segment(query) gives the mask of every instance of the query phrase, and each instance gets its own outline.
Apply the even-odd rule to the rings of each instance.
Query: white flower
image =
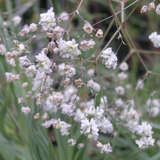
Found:
[[[146,5],[144,5],[141,9],[140,13],[146,13],[148,10],[148,6]]]
[[[5,74],[7,81],[7,82],[11,82],[15,80],[19,80],[20,79],[20,75],[19,74],[15,74],[10,72],[6,72]]]
[[[53,92],[51,95],[50,94],[46,100],[46,103],[44,107],[45,110],[52,112],[56,112],[57,110],[58,105],[60,105],[64,97],[62,93],[60,92]]]
[[[50,68],[52,64],[50,60],[46,55],[44,52],[43,52],[39,53],[39,54],[35,56],[36,60],[37,61],[39,66],[43,68],[41,69],[43,69],[48,72],[50,72]]]
[[[23,84],[22,82],[22,88],[26,88],[28,86],[28,82],[24,82]]]
[[[34,76],[36,72],[36,68],[35,65],[29,65],[31,66],[27,67],[25,71],[27,76],[29,77],[33,77]]]
[[[102,38],[103,36],[103,30],[102,29],[98,29],[98,31],[97,31],[95,36],[98,38]]]
[[[153,132],[152,130],[152,126],[148,123],[146,122],[142,122],[142,124],[137,127],[137,134],[140,135],[151,136]]]
[[[83,143],[79,143],[78,145],[78,149],[80,149],[84,147],[84,144]]]
[[[59,64],[58,67],[58,71],[60,75],[67,75],[65,76],[70,78],[73,77],[76,73],[76,71],[74,67],[70,65],[67,65],[63,63],[61,64]]]
[[[51,120],[46,121],[43,123],[42,124],[43,127],[48,128],[50,127],[58,121],[54,119],[49,119]]]
[[[67,12],[63,12],[59,15],[58,20],[61,21],[65,21],[69,20],[69,14]]]
[[[115,103],[117,107],[122,107],[124,103],[122,99],[120,98],[119,98],[115,100]]]
[[[136,143],[140,149],[144,149],[150,146],[153,146],[155,141],[151,136],[149,137],[142,137],[141,139],[137,140],[136,139]]]
[[[72,104],[68,104],[64,103],[59,107],[61,107],[62,113],[68,115],[68,116],[72,116],[74,112],[75,106]]]
[[[79,109],[77,109],[74,115],[74,120],[78,122],[79,122],[84,119],[85,119],[85,116],[83,112]]]
[[[68,102],[74,100],[72,101],[76,100],[77,97],[76,92],[77,94],[77,90],[74,86],[70,85],[71,86],[67,86],[64,91],[64,97],[63,102]],[[73,98],[73,99],[72,100],[72,98]]]
[[[117,65],[117,58],[115,54],[112,50],[112,48],[108,48],[104,50],[103,50],[101,54],[102,62],[105,66],[106,68],[111,69],[111,68],[116,69]]]
[[[33,23],[31,25],[30,23],[29,30],[30,32],[34,32],[37,31],[37,24]]]
[[[92,89],[96,92],[99,92],[101,89],[101,87],[98,83],[94,82],[92,79],[88,81],[87,86],[88,87]]]
[[[15,59],[13,58],[9,58],[11,59],[6,59],[7,63],[13,67],[17,66],[16,65]]]
[[[148,10],[150,11],[155,9],[155,3],[154,2],[150,2],[148,6]]]
[[[118,78],[121,80],[124,80],[129,77],[128,76],[126,73],[122,72],[118,74]]]
[[[159,114],[160,110],[160,108],[158,107],[152,107],[152,108],[148,110],[150,116],[155,117]]]
[[[76,42],[73,38],[72,41],[67,41],[60,39],[58,43],[59,48],[60,52],[60,55],[64,58],[72,58],[72,60],[75,56],[79,56],[81,53],[79,49],[78,48],[78,43],[76,43]]]
[[[83,29],[86,33],[91,34],[92,33],[94,29],[90,23],[86,21],[84,24]]]
[[[94,138],[92,139],[97,140],[99,135],[98,132],[99,130],[97,126],[96,122],[93,118],[89,121],[88,119],[83,119],[81,122],[81,133],[86,134],[84,135],[88,135],[88,138]]]
[[[22,107],[21,110],[25,115],[29,114],[31,111],[30,107]]]
[[[18,97],[18,104],[20,104],[24,102],[24,99],[22,97]]]
[[[152,102],[153,105],[157,107],[160,107],[160,99],[153,99]]]
[[[76,140],[75,140],[71,138],[67,140],[67,143],[72,146],[74,146],[76,144]]]
[[[156,8],[156,12],[159,16],[160,14],[160,4],[158,4]]]
[[[119,86],[115,88],[116,93],[119,95],[124,95],[125,91],[125,89],[121,86]]]
[[[28,67],[31,63],[27,56],[21,56],[23,57],[19,57],[19,63],[21,68],[26,67]]]
[[[63,36],[64,30],[62,27],[58,26],[56,26],[52,31],[52,39],[54,36],[54,39],[59,39]]]
[[[68,136],[69,135],[69,131],[71,127],[71,125],[63,121],[61,121],[60,124],[60,131],[62,136],[66,136],[64,135]]]
[[[143,89],[144,88],[144,84],[143,80],[139,79],[137,83],[136,89]]]
[[[83,49],[81,50],[86,51],[92,48],[94,48],[95,44],[96,44],[94,40],[93,42],[92,38],[91,40],[87,40],[89,41],[85,40],[81,41],[80,44],[80,49]]]
[[[55,27],[56,25],[55,13],[53,12],[53,8],[51,8],[45,13],[40,14],[40,22],[39,23],[45,31],[47,31],[53,29],[54,25]]]
[[[20,16],[15,16],[12,20],[15,26],[18,26],[20,23],[22,19]]]
[[[128,69],[128,64],[125,62],[124,62],[120,64],[119,68],[123,71],[127,71]]]
[[[150,34],[149,37],[150,41],[153,43],[154,47],[159,48],[160,46],[160,35],[158,34],[156,33],[158,32],[154,32]]]
[[[89,77],[92,77],[93,76],[95,72],[94,69],[89,69],[87,73]]]
[[[99,148],[101,153],[108,153],[112,152],[112,148],[110,144],[109,143],[107,144],[102,144],[102,143],[98,141],[97,144],[98,149]]]
[[[6,51],[6,48],[4,44],[0,44],[0,55],[4,55]]]
[[[99,129],[100,129],[100,131],[104,133],[109,133],[110,135],[113,131],[113,125],[112,124],[107,118],[103,117],[102,119],[97,120],[97,124]]]
[[[25,50],[25,45],[22,43],[21,42],[18,46],[19,55],[21,55]]]

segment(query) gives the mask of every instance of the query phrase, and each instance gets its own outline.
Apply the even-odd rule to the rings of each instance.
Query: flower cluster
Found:
[[[150,34],[149,37],[150,41],[153,43],[154,47],[159,48],[160,46],[160,35],[158,34],[156,33],[158,32],[154,32]]]
[[[108,48],[103,50],[101,55],[102,61],[102,62],[105,66],[106,68],[110,69],[111,68],[116,69],[117,65],[117,58],[115,54],[112,50],[112,48]]]

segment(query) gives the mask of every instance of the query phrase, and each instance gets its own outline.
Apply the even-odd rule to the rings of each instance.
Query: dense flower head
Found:
[[[60,39],[58,43],[61,55],[60,53],[60,55],[64,58],[74,58],[75,56],[79,56],[81,53],[79,49],[78,50],[78,45],[80,44],[76,43],[75,39],[73,39],[69,41],[67,41]]]
[[[55,13],[53,12],[53,8],[51,8],[45,13],[41,13],[40,16],[40,22],[39,23],[45,31],[53,29],[54,26],[55,28],[56,24]]]
[[[154,32],[150,34],[149,37],[150,41],[153,43],[154,47],[159,48],[160,46],[160,35],[158,34],[156,33],[158,32]]]
[[[106,68],[111,69],[111,68],[116,69],[117,65],[117,58],[115,54],[112,50],[112,48],[106,48],[108,49],[104,49],[101,54],[102,62],[105,66]]]

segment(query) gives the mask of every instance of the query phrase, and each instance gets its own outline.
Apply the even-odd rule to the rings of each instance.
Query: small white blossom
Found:
[[[22,82],[22,88],[26,88],[28,86],[28,82],[24,82],[23,84]]]
[[[68,104],[64,103],[59,107],[61,107],[62,113],[65,114],[69,116],[73,116],[75,107],[73,104]]]
[[[4,44],[0,44],[0,55],[4,55],[6,52],[6,48]]]
[[[153,146],[155,141],[152,137],[142,137],[141,139],[137,140],[136,139],[136,143],[140,149],[144,149],[150,146]]]
[[[98,141],[97,144],[98,149],[99,148],[101,153],[108,153],[112,152],[112,148],[110,144],[109,143],[107,144],[102,144],[102,143]]]
[[[49,95],[46,101],[46,103],[44,107],[45,110],[52,112],[56,112],[57,110],[57,108],[61,103],[64,97],[62,93],[60,92],[54,92],[50,95]]]
[[[96,92],[99,92],[101,89],[101,87],[98,83],[94,82],[92,79],[88,81],[87,86],[88,87],[92,89]]]
[[[102,29],[98,29],[98,31],[97,31],[95,36],[98,38],[102,38],[103,37],[103,33]]]
[[[78,149],[80,149],[84,147],[84,144],[83,143],[79,143],[78,145]]]
[[[18,74],[14,74],[10,72],[6,72],[5,74],[6,76],[7,82],[11,82],[15,80],[19,80],[20,79],[20,75]]]
[[[67,140],[67,143],[72,146],[74,146],[76,143],[77,142],[73,139],[71,138]]]
[[[150,41],[153,43],[154,47],[159,48],[160,46],[160,35],[158,34],[156,33],[158,32],[154,32],[150,34],[149,37]]]
[[[54,26],[55,28],[56,24],[55,13],[53,12],[53,8],[51,8],[45,13],[40,14],[40,22],[39,23],[45,31],[47,31],[53,29]]]
[[[146,5],[144,5],[141,9],[140,13],[146,13],[148,10],[148,6]]]
[[[137,84],[136,89],[143,89],[144,88],[144,84],[143,80],[139,79],[141,80],[138,80]]]
[[[148,10],[150,11],[155,9],[155,3],[154,2],[150,2],[148,6]]]
[[[15,26],[18,26],[20,23],[22,19],[20,16],[15,16],[12,20]]]
[[[33,23],[29,25],[29,28],[30,32],[36,32],[37,30],[37,24]]]
[[[37,61],[39,66],[43,68],[45,71],[50,72],[51,71],[50,66],[51,68],[52,63],[49,58],[48,58],[44,52],[43,52],[39,53],[39,54],[35,56],[36,60]]]
[[[115,100],[115,103],[117,107],[122,107],[124,104],[123,100],[120,98],[119,98]]]
[[[76,42],[73,38],[72,41],[67,41],[60,39],[62,40],[59,40],[58,44],[60,52],[60,55],[64,58],[72,58],[72,60],[75,56],[79,56],[81,53],[79,49],[78,48],[78,43],[76,43]]]
[[[124,62],[120,64],[119,68],[123,71],[127,71],[128,69],[128,64],[125,62]]]
[[[36,73],[36,69],[35,65],[29,65],[31,66],[27,67],[25,71],[27,76],[29,77],[33,77]]]
[[[21,110],[25,115],[29,114],[31,111],[30,107],[22,107]]]
[[[96,44],[94,40],[90,39],[92,40],[87,40],[89,41],[85,40],[81,41],[80,44],[80,49],[83,49],[81,50],[86,51],[92,48],[94,48],[95,44]]]
[[[153,132],[152,130],[152,126],[148,123],[146,122],[142,122],[142,124],[137,127],[137,134],[140,135],[151,136]]]
[[[54,119],[49,119],[51,120],[46,121],[43,123],[42,124],[43,127],[48,128],[50,127],[58,121]]]
[[[125,93],[125,89],[121,86],[117,87],[116,86],[115,90],[118,95],[124,95]]]
[[[95,71],[93,70],[95,69],[89,69],[88,72],[87,72],[89,77],[95,76],[94,75]]]
[[[124,80],[128,78],[128,75],[126,73],[122,72],[118,74],[118,78],[121,80]]]
[[[24,99],[21,97],[19,97],[18,100],[18,104],[20,104],[24,102]]]
[[[102,62],[105,66],[106,68],[111,69],[111,68],[116,69],[117,65],[117,58],[115,54],[112,50],[112,48],[108,48],[104,50],[103,50],[101,54]]]
[[[81,122],[81,133],[86,134],[84,135],[88,135],[88,138],[93,138],[94,140],[98,140],[97,139],[99,135],[98,132],[98,130],[99,132],[98,127],[95,120],[93,118],[89,121],[88,119],[83,119]]]
[[[68,21],[69,19],[69,14],[67,12],[63,12],[59,15],[58,20],[59,21]]]
[[[58,67],[58,71],[60,75],[67,75],[65,76],[70,78],[73,77],[76,73],[76,71],[74,67],[70,65],[67,65],[63,63],[61,64],[59,64]]]
[[[86,21],[83,27],[83,29],[86,33],[91,34],[93,31],[94,30],[92,26],[89,22]]]
[[[30,66],[31,63],[27,56],[21,56],[23,57],[19,57],[19,63],[21,68]]]
[[[151,117],[155,117],[158,116],[159,112],[160,114],[160,108],[158,107],[153,107],[149,109],[148,112]]]
[[[160,14],[160,4],[158,4],[156,8],[156,12],[159,16]]]

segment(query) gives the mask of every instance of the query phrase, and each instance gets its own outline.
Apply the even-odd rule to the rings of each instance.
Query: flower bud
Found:
[[[83,29],[86,33],[91,34],[93,32],[93,28],[89,22],[85,22],[84,27],[83,25]]]
[[[102,29],[98,29],[98,31],[96,33],[96,37],[98,38],[102,38],[103,37],[103,33]]]
[[[140,13],[142,14],[147,12],[148,10],[148,6],[146,5],[144,5],[141,9]]]

